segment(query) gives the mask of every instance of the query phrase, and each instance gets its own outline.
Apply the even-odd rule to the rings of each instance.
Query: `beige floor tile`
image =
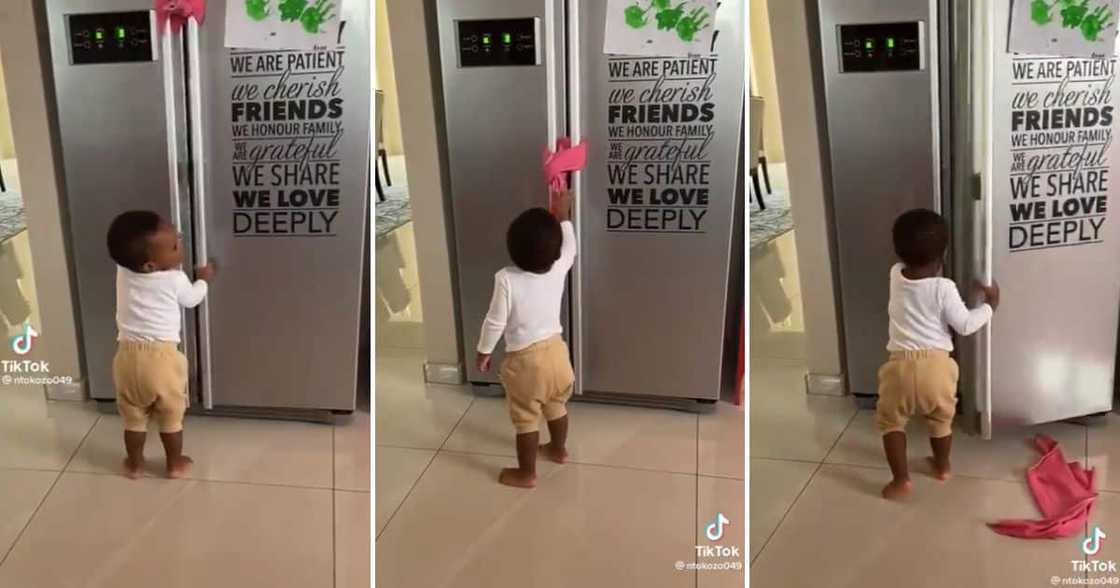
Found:
[[[376,510],[376,534],[380,535],[392,516],[397,510],[435,455],[435,450],[422,450],[387,447],[376,447],[376,490],[375,494]]]
[[[1053,423],[1033,427],[996,429],[992,440],[986,441],[977,435],[971,435],[957,428],[954,432],[951,460],[954,473],[961,475],[1021,482],[1025,480],[1026,469],[1037,462],[1040,456],[1033,446],[1031,439],[1038,434],[1045,434],[1057,440],[1067,459],[1085,462],[1085,448],[1086,426],[1066,423]],[[880,435],[875,426],[874,411],[861,410],[826,459],[827,463],[858,465],[887,469]],[[928,441],[928,432],[920,419],[913,419],[908,427],[908,451],[911,470],[917,474],[926,474],[931,471],[926,459],[931,453]]]
[[[0,560],[8,552],[59,474],[57,472],[22,470],[10,470],[0,469],[0,531]]]
[[[0,388],[0,467],[53,470],[61,471],[99,417],[91,403],[82,403],[55,401],[47,402],[41,387],[13,387]]]
[[[818,465],[812,463],[770,460],[766,459],[752,459],[750,465],[751,470],[750,505],[750,556],[752,560],[758,555],[809,480]]]
[[[1097,470],[1098,487],[1103,490],[1120,491],[1120,416],[1113,414],[1108,414],[1104,419],[1091,421],[1091,425],[1087,427],[1089,465]],[[1120,540],[1120,528],[1116,536]]]
[[[1025,484],[960,477],[943,484],[927,478],[915,478],[915,494],[906,502],[888,502],[879,497],[883,472],[872,468],[825,465],[815,476],[751,569],[751,585],[791,588],[894,588],[902,585],[909,588],[1047,586],[1052,576],[1070,568],[1069,560],[1078,556],[1081,536],[1062,540],[1032,541],[995,535],[984,523],[1004,518],[1037,517],[1037,512]]]
[[[332,432],[331,425],[285,421],[188,416],[184,424],[184,453],[192,457],[195,462],[189,477],[193,479],[330,488],[332,481]],[[106,415],[101,419],[72,462],[68,471],[96,473],[120,473],[124,452],[122,436],[123,426],[119,415]],[[165,463],[158,431],[153,422],[148,434],[145,447],[146,476],[162,477]]]
[[[594,466],[543,464],[535,490],[507,488],[496,482],[498,469],[509,462],[503,458],[466,454],[440,453],[377,543],[376,585],[409,588],[439,586],[447,588],[567,588],[578,586],[694,587],[695,575],[673,570],[674,562],[693,558],[695,537],[696,477],[687,475]]]
[[[568,452],[572,461],[580,463],[619,466],[687,473],[696,473],[697,426],[695,414],[664,409],[632,407],[573,401],[568,404],[569,418]],[[478,398],[443,448],[446,450],[516,457],[515,434],[503,398]],[[541,423],[541,443],[548,442],[547,423]]]
[[[745,413],[743,407],[724,402],[718,402],[715,414],[699,414],[699,473],[707,475],[723,476],[744,479],[743,469],[745,445]]]
[[[335,588],[370,588],[370,494],[366,492],[336,491],[334,495],[335,503],[335,561],[336,579]]]
[[[334,480],[335,488],[349,490],[370,491],[370,482],[371,414],[363,410],[357,410],[347,422],[336,425],[334,433],[334,450],[335,454],[334,465],[335,475]]]
[[[0,570],[0,586],[47,588],[150,588],[196,588],[201,586],[251,588],[330,588],[333,582],[331,490],[153,479],[131,480],[118,476],[70,473],[63,475]]]
[[[738,480],[700,476],[698,482],[698,506],[697,545],[706,546],[721,547],[724,551],[712,557],[698,557],[697,561],[702,563],[719,564],[738,563],[740,569],[714,569],[697,571],[699,588],[738,588],[743,587],[747,564],[744,527],[748,524],[744,516],[745,482]],[[712,541],[707,538],[705,531],[706,525],[714,523],[718,514],[722,514],[729,521],[723,528],[723,537],[717,541]],[[729,549],[737,549],[738,555],[731,555]]]
[[[750,382],[751,423],[750,432],[750,456],[797,460],[819,461],[824,459],[858,410],[850,397],[836,397],[809,395],[805,392],[805,366],[796,362],[751,358]]]
[[[468,387],[427,384],[423,381],[423,360],[416,354],[410,353],[392,357],[378,356],[376,363],[376,390],[374,394],[376,406],[376,444],[417,448],[438,449],[445,440],[472,402],[473,396]]]

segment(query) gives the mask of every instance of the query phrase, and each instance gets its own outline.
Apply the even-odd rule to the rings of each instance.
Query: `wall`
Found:
[[[768,0],[750,0],[750,22],[751,30],[750,41],[751,89],[754,95],[765,98],[765,107],[763,129],[763,139],[764,149],[768,162],[772,163],[786,161],[785,150],[782,134],[778,92],[775,75],[775,62],[769,16]],[[781,4],[787,4],[790,0],[782,0]]]
[[[806,333],[807,357],[810,376],[833,378],[842,374],[843,368],[834,265],[830,248],[830,226],[822,152],[824,137],[824,121],[818,118],[818,100],[823,100],[823,94],[814,88],[811,51],[818,44],[809,42],[809,24],[806,12],[806,0],[774,2],[769,5],[769,24],[774,37],[786,40],[781,51],[773,55],[775,71],[780,72],[776,79],[777,92],[781,102],[781,126],[787,158],[788,181],[794,224]]]
[[[8,114],[9,108],[3,68],[2,63],[0,63],[0,159],[11,159],[15,157],[14,146],[11,131],[11,124]]]
[[[0,53],[5,71],[14,143],[18,145],[20,181],[27,214],[27,222],[39,308],[43,320],[39,349],[44,351],[52,375],[77,377],[81,375],[77,329],[63,228],[63,212],[61,207],[58,160],[53,149],[49,115],[46,108],[48,96],[44,80],[51,70],[43,65],[39,52],[47,49],[47,37],[38,35],[33,7],[37,0],[1,0],[0,5]]]
[[[376,0],[375,7],[375,89],[384,92],[384,110],[382,117],[384,147],[389,155],[398,155],[403,153],[398,95],[392,51],[386,0]]]
[[[462,361],[456,303],[448,206],[440,146],[442,122],[437,120],[438,87],[434,85],[432,54],[439,47],[434,38],[430,38],[426,22],[427,14],[434,14],[432,3],[415,0],[386,0],[389,27],[392,31],[392,54],[395,68],[408,74],[397,77],[401,126],[412,209],[424,321],[425,350],[429,367],[461,367]],[[429,379],[440,370],[428,369]]]

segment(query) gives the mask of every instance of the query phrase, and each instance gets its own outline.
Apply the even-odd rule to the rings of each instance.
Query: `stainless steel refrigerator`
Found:
[[[504,232],[514,217],[526,208],[548,204],[541,153],[565,135],[588,146],[587,168],[572,175],[579,256],[570,276],[563,319],[577,377],[576,392],[586,399],[694,408],[713,403],[728,384],[725,335],[741,329],[742,301],[741,268],[743,192],[741,138],[744,112],[745,2],[720,1],[713,20],[714,40],[701,54],[683,57],[614,55],[603,52],[607,18],[625,18],[623,8],[609,14],[607,1],[551,0],[439,0],[436,7],[443,102],[462,345],[472,359],[498,268],[509,264]],[[481,390],[498,383],[496,373],[480,373],[467,361],[467,379]],[[658,120],[676,132],[694,122],[689,131],[669,137],[655,133]]]
[[[63,164],[69,238],[87,388],[92,399],[113,400],[111,362],[115,347],[114,265],[105,248],[105,232],[114,216],[128,209],[151,209],[171,220],[183,234],[186,268],[208,260],[220,268],[204,304],[183,314],[183,350],[191,362],[190,389],[193,411],[311,417],[355,409],[366,250],[370,116],[369,4],[360,0],[344,2],[338,48],[280,51],[226,48],[224,41],[226,1],[210,0],[202,26],[192,20],[181,31],[160,30],[150,3],[142,0],[50,0],[45,12],[53,74],[57,136]]]
[[[1112,411],[1114,397],[1120,291],[1120,241],[1111,234],[1116,213],[1102,204],[1114,193],[1111,183],[1098,181],[1117,163],[1109,113],[1115,104],[1115,56],[1099,60],[1016,54],[1009,50],[1011,8],[1029,10],[1025,2],[960,0],[818,0],[819,36],[817,68],[827,132],[834,250],[837,254],[846,377],[849,391],[869,405],[875,400],[877,367],[886,358],[888,271],[894,260],[889,229],[899,213],[914,206],[939,210],[950,223],[953,236],[945,270],[967,297],[975,280],[996,280],[1003,289],[1002,301],[990,325],[972,337],[957,337],[962,423],[989,438],[994,429],[1043,423]],[[1100,96],[1097,102],[1059,110],[1066,123],[1054,123],[1047,106],[1029,103],[1029,97],[1064,94]],[[1054,131],[1067,131],[1063,141],[1054,142]]]

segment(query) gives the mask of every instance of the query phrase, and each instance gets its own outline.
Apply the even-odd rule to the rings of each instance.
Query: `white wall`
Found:
[[[442,124],[437,118],[430,49],[426,20],[430,3],[419,0],[387,0],[387,6],[401,125],[420,274],[420,288],[424,318],[425,347],[428,364],[439,366],[461,366],[463,354],[460,348],[451,257],[452,248],[443,173],[440,163],[439,138],[438,130]]]
[[[42,328],[39,349],[45,352],[52,375],[77,377],[81,375],[75,313],[72,298],[63,228],[58,169],[51,144],[44,76],[50,75],[49,67],[45,69],[39,58],[40,42],[32,9],[35,0],[0,0],[0,57],[3,61],[14,143],[17,151],[21,187],[27,214],[27,222]]]
[[[829,239],[830,224],[825,195],[825,181],[821,160],[823,135],[817,116],[817,102],[824,96],[816,96],[813,88],[809,34],[805,2],[798,0],[769,2],[770,33],[773,38],[784,40],[782,50],[773,52],[777,89],[781,106],[781,124],[795,232],[805,325],[809,375],[830,378],[842,375],[840,330],[834,272]]]

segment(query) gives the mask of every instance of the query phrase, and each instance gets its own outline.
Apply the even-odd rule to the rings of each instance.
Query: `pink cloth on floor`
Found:
[[[995,532],[1009,536],[1023,538],[1056,538],[1067,537],[1083,532],[1096,497],[1095,472],[1091,469],[1086,470],[1077,462],[1066,462],[1056,441],[1044,435],[1037,435],[1033,441],[1042,456],[1038,463],[1028,469],[1026,476],[1029,487],[1043,519],[1037,520],[1006,520],[988,524]]]
[[[554,209],[552,199],[553,195],[567,189],[567,183],[564,175],[569,172],[581,170],[585,166],[586,160],[586,145],[583,141],[578,145],[573,147],[569,138],[565,137],[558,140],[555,152],[545,148],[543,156],[543,163],[544,175],[550,191],[550,201],[549,206],[550,210]]]

